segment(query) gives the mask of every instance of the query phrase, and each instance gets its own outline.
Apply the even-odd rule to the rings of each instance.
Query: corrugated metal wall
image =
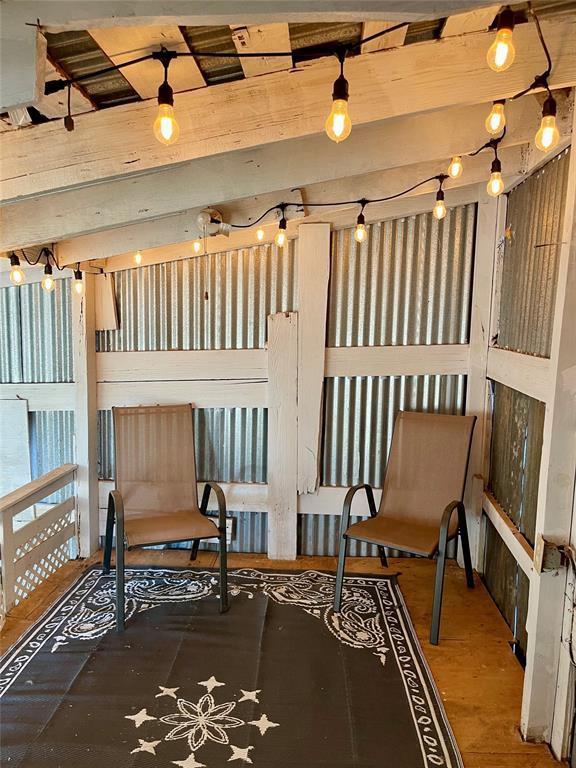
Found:
[[[475,204],[449,209],[445,219],[440,222],[430,213],[370,224],[368,240],[361,246],[356,243],[351,227],[333,233],[327,341],[329,346],[357,346],[467,343],[468,339],[476,211]]]
[[[494,383],[491,459],[489,485],[493,494],[505,511],[532,545],[534,545],[538,490],[545,409],[545,404],[498,383]]]
[[[56,290],[46,295],[39,282],[0,289],[0,383],[20,383],[73,382],[72,336],[71,329],[71,279],[56,280]]]
[[[558,258],[562,233],[564,206],[568,177],[569,155],[566,149],[511,192],[508,199],[507,232],[502,270],[498,344],[505,348],[549,358],[551,341],[558,268]]]
[[[74,411],[38,411],[29,413],[29,425],[31,468],[32,480],[66,463],[74,463],[75,452],[74,433]],[[71,486],[66,486],[55,493],[47,500],[54,503],[63,500],[74,492]]]
[[[294,243],[291,239],[289,247],[282,249],[270,244],[124,271],[115,274],[115,285],[120,324],[119,331],[102,331],[97,334],[97,351],[144,351],[202,349],[263,348],[266,338],[266,322],[268,314],[294,309],[296,276],[295,272]]]

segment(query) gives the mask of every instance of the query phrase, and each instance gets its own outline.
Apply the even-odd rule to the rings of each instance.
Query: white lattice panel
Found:
[[[16,577],[15,584],[15,605],[28,596],[32,591],[65,564],[70,559],[71,545],[70,540],[58,546],[44,557],[37,563],[35,563],[22,574]]]

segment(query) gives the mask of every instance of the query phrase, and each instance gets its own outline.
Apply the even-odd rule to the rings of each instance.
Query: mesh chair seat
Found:
[[[439,541],[439,525],[422,523],[411,520],[402,520],[378,515],[378,516],[361,521],[349,527],[345,533],[348,537],[388,547],[429,557],[433,556],[438,549]],[[457,534],[457,521],[453,519],[450,534],[451,539]]]
[[[128,547],[137,547],[160,543],[183,541],[194,539],[213,538],[219,535],[218,529],[214,522],[205,516],[197,509],[190,509],[171,512],[161,513],[144,510],[139,515],[137,510],[132,510],[130,516],[125,519],[125,539]]]

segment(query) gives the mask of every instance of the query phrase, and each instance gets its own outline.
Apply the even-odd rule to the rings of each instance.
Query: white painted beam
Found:
[[[175,104],[182,130],[178,143],[168,148],[158,143],[150,129],[157,107],[151,102],[130,104],[79,116],[75,131],[67,133],[54,123],[36,126],[34,130],[3,133],[4,159],[1,170],[2,193],[5,200],[151,169],[208,156],[323,132],[323,126],[337,69],[333,59],[323,59],[302,68],[234,82],[177,95]],[[510,97],[524,87],[543,66],[534,24],[523,24],[514,31],[518,51],[515,65],[504,73],[493,73],[485,66],[485,53],[491,34],[482,32],[357,56],[348,60],[347,73],[351,88],[350,111],[355,125],[453,106]],[[555,65],[550,82],[553,89],[576,84],[576,46],[565,43],[576,39],[576,16],[541,23]],[[258,112],[242,109],[247,103],[265,106]],[[91,152],[86,153],[86,136],[90,137]],[[32,168],[28,158],[36,158]],[[199,114],[206,118],[199,122]]]
[[[110,27],[103,29],[89,29],[90,35],[114,64],[121,64],[126,61],[158,51],[163,46],[170,50],[188,54],[189,50],[178,26],[118,27]],[[164,69],[159,61],[150,60],[122,68],[122,75],[143,99],[153,99],[157,97],[159,87],[164,77]],[[174,59],[169,66],[169,82],[175,93],[205,86],[204,78],[193,56],[187,56]]]
[[[115,406],[128,406],[190,403],[197,408],[239,407],[250,408],[267,407],[267,387],[265,381],[254,381],[239,380],[211,381],[170,381],[169,388],[164,381],[109,382],[97,384],[97,401],[99,409],[108,410]]]
[[[408,28],[407,25],[387,34],[362,44],[361,49],[362,54],[369,53],[386,49],[403,46]],[[362,38],[364,39],[397,25],[398,21],[367,21],[363,23]]]
[[[491,5],[470,11],[458,14],[453,14],[447,18],[441,33],[442,38],[447,37],[488,30],[500,10],[501,4],[496,5]]]
[[[16,398],[28,401],[28,411],[54,411],[72,410],[74,406],[75,388],[74,383],[60,383],[22,384],[17,383],[13,384],[0,384],[0,399],[12,399]]]
[[[291,49],[289,27],[287,23],[270,24],[249,26],[232,25],[232,38],[237,51],[241,53],[256,53],[269,51],[290,53]],[[292,68],[292,58],[288,56],[280,57],[261,56],[263,57],[249,57],[240,59],[241,64],[245,77],[248,78]]]
[[[298,494],[315,492],[319,484],[320,452],[325,355],[326,328],[328,304],[328,287],[330,272],[330,224],[303,224],[299,227],[296,257],[298,281],[297,294],[298,326]]]
[[[298,315],[294,313],[281,313],[268,316],[268,369],[269,373],[268,398],[268,557],[274,559],[295,559],[297,552],[297,487],[298,469],[297,446],[297,368],[298,358],[297,343]]]
[[[549,359],[524,354],[495,347],[491,347],[488,351],[487,368],[487,377],[543,402],[547,402],[550,390],[551,363]]]
[[[98,548],[98,448],[97,425],[95,327],[95,288],[93,275],[84,275],[84,291],[81,297],[72,292],[72,326],[74,369],[74,398],[70,404],[74,404],[75,446],[77,466],[76,485],[80,556],[89,558]]]
[[[31,17],[24,19],[16,3],[0,3],[0,70],[2,74],[0,81],[0,112],[5,112],[16,108],[28,106],[38,102],[44,91],[46,54],[47,46],[45,37],[33,25],[37,17],[38,7]]]
[[[469,364],[469,346],[464,344],[460,345],[418,345],[371,347],[334,347],[326,349],[325,377],[351,376],[392,376],[429,374],[436,375],[467,374]]]
[[[496,500],[488,491],[483,494],[483,510],[492,523],[497,532],[515,560],[529,579],[533,573],[533,567],[534,551],[526,539],[513,523]]]

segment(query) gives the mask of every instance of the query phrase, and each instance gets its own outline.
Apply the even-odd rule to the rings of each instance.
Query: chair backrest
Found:
[[[379,513],[391,517],[439,524],[445,507],[454,500],[462,500],[464,491],[472,435],[476,417],[400,411],[396,418],[390,454],[388,460]]]
[[[113,408],[115,447],[115,476],[116,488],[122,494],[126,516],[143,514],[147,512],[170,513],[179,510],[197,508],[197,494],[192,405],[186,404]]]

